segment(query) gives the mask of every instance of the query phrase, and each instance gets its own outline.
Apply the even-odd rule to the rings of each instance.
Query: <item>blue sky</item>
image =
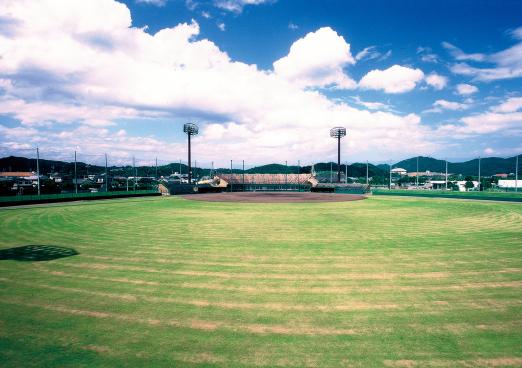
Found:
[[[419,155],[461,160],[482,156],[512,156],[522,152],[522,1],[386,1],[142,0],[72,0],[62,4],[52,0],[30,1],[6,0],[0,6],[0,155],[25,154],[37,145],[50,157],[67,159],[75,149],[90,158],[107,152],[115,162],[132,158],[175,160],[187,156],[182,124],[190,120],[199,123],[202,133],[194,140],[194,152],[200,162],[242,160],[258,164],[283,160],[310,162],[332,160],[336,149],[327,132],[330,126],[345,125],[349,133],[342,146],[345,160],[384,162]]]

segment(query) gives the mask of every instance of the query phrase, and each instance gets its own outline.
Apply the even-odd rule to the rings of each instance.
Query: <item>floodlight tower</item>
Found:
[[[196,124],[190,123],[185,123],[183,127],[183,131],[187,134],[188,138],[188,181],[190,185],[192,183],[192,176],[191,157],[191,136],[199,134],[198,133],[198,127]]]
[[[341,181],[341,168],[340,164],[341,160],[340,155],[340,142],[342,137],[346,136],[346,128],[342,127],[335,127],[330,130],[330,136],[337,139],[338,143],[338,180],[339,184]]]

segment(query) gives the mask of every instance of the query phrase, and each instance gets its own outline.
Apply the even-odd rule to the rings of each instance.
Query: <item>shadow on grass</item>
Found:
[[[0,249],[0,260],[32,261],[47,261],[76,255],[80,254],[75,249],[52,245],[27,245],[18,247],[5,249]]]

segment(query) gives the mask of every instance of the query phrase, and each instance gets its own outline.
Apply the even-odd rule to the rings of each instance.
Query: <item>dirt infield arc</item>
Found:
[[[317,202],[342,202],[360,200],[367,198],[362,195],[325,193],[297,192],[233,192],[231,193],[210,193],[200,194],[182,195],[183,198],[191,200],[215,202],[232,202],[255,203],[294,203]]]

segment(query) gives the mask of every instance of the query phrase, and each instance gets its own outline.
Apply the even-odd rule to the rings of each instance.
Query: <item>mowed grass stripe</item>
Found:
[[[8,366],[20,366],[20,362],[56,362],[53,352],[68,345],[59,333],[68,334],[70,351],[58,365],[115,366],[124,361],[133,365],[178,366],[358,366],[362,367],[404,364],[423,366],[463,366],[475,364],[516,364],[521,340],[521,208],[520,204],[383,197],[348,203],[263,205],[191,202],[175,198],[156,198],[145,201],[124,200],[0,211],[0,232],[7,235],[1,247],[29,244],[45,244],[75,248],[80,255],[44,262],[0,261],[0,298],[6,311],[0,319],[1,353]],[[35,344],[22,349],[24,336]],[[199,320],[199,328],[190,325]]]

